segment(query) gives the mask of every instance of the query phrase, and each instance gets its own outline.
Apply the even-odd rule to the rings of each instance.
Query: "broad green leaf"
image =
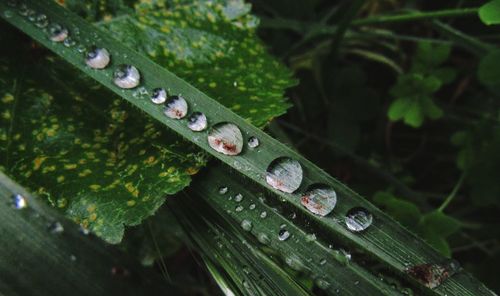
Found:
[[[482,58],[479,64],[478,69],[478,77],[481,83],[490,86],[500,85],[500,50],[496,50],[490,52]]]
[[[408,108],[406,113],[404,117],[404,122],[409,125],[416,128],[421,126],[424,120],[424,114],[422,109],[418,101],[419,100],[413,100]]]
[[[432,119],[437,119],[442,117],[443,116],[443,112],[434,102],[431,97],[425,96],[420,99],[421,107],[426,116]]]
[[[402,119],[405,115],[407,112],[410,107],[411,109],[411,100],[407,98],[403,97],[400,97],[393,101],[390,106],[388,112],[388,116],[392,121],[396,121]]]
[[[433,211],[424,215],[421,220],[418,226],[418,232],[430,244],[446,256],[449,257],[451,256],[451,252],[448,244],[446,238],[460,229],[460,222],[457,220],[441,212],[437,211]]]
[[[496,25],[500,24],[500,0],[492,0],[480,7],[479,12],[478,10],[479,17],[484,24],[489,25]]]
[[[451,51],[451,46],[447,44],[433,44],[429,42],[419,42],[415,58],[414,64],[418,69],[422,70],[431,69],[440,65],[445,62],[448,58]]]
[[[421,217],[421,213],[418,207],[414,204],[410,202],[397,198],[388,192],[377,192],[374,196],[374,203],[380,206],[388,213],[398,221],[410,229],[414,230],[419,222]]]
[[[8,106],[0,130],[5,141],[1,147],[5,152],[1,165],[25,184],[47,197],[52,204],[64,210],[67,215],[109,242],[116,243],[121,240],[125,225],[136,225],[153,213],[165,200],[165,195],[174,194],[188,185],[192,176],[205,164],[207,156],[191,145],[166,131],[157,123],[123,102],[112,100],[114,96],[85,78],[75,75],[70,67],[50,59],[32,66],[31,72],[16,72],[14,65],[3,65],[1,92]],[[269,56],[264,54],[264,48],[256,39],[254,29],[241,27],[242,21],[255,21],[254,17],[249,15],[233,2],[221,7],[221,1],[212,12],[216,18],[210,22],[212,28],[220,27],[227,31],[219,36],[188,27],[184,22],[168,34],[161,32],[169,45],[176,40],[191,40],[195,36],[212,40],[214,48],[202,47],[185,57],[181,48],[176,47],[177,58],[174,69],[200,83],[206,80],[200,87],[205,89],[256,123],[262,126],[273,117],[282,114],[288,106],[282,99],[284,87],[293,84],[288,71]],[[207,15],[207,6],[200,6],[188,1],[182,10],[184,19],[195,20]],[[112,26],[115,34],[131,33],[128,27]],[[147,99],[146,90],[135,90],[136,99]],[[240,64],[248,61],[249,68],[243,69],[231,65],[231,60]],[[156,40],[142,40],[141,46],[156,46]],[[255,66],[251,66],[254,49],[259,54]],[[232,52],[237,45],[248,50]],[[162,53],[167,53],[166,43],[160,42],[163,46]],[[66,77],[64,81],[44,77]],[[15,118],[32,118],[14,123]]]
[[[288,70],[267,53],[263,45],[257,37],[255,32],[258,21],[254,16],[248,14],[251,6],[240,0],[235,1],[221,0],[214,1],[193,0],[189,1],[143,1],[135,6],[137,13],[115,19],[104,25],[114,35],[136,50],[149,56],[152,60],[174,72],[179,76],[217,100],[256,126],[263,127],[271,118],[285,113],[290,105],[283,102],[284,89],[295,84]]]

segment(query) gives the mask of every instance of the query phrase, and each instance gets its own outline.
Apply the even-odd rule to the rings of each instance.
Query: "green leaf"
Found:
[[[431,97],[422,97],[420,100],[421,106],[426,116],[432,119],[438,119],[442,117],[443,113],[442,109],[437,106],[434,102]]]
[[[479,64],[478,70],[477,74],[480,82],[486,85],[491,86],[500,84],[500,50],[495,50],[490,52],[482,58]]]
[[[447,84],[452,82],[456,79],[457,73],[457,72],[454,68],[450,67],[442,67],[435,70],[434,70],[432,74],[439,79],[442,83],[443,84]]]
[[[421,219],[418,227],[418,231],[422,236],[430,244],[438,250],[445,256],[450,257],[451,253],[449,246],[446,240],[446,238],[455,233],[460,229],[460,222],[457,220],[439,211],[434,211],[424,215]]]
[[[489,25],[496,25],[500,24],[500,0],[493,0],[481,6],[478,12],[479,16],[479,17],[484,24]]]
[[[408,201],[396,198],[395,196],[388,192],[377,192],[374,196],[374,203],[380,206],[389,214],[402,224],[412,230],[415,230],[417,225],[421,218],[421,213],[418,207],[414,204]]]
[[[423,94],[431,94],[435,92],[440,89],[442,85],[442,81],[437,78],[438,77],[432,76],[429,76],[425,77],[420,81],[417,84],[421,90]]]
[[[404,97],[400,97],[402,98],[398,98],[392,102],[388,110],[388,116],[392,121],[396,121],[402,119],[406,114],[412,104],[412,100],[408,98]]]
[[[10,65],[2,59],[0,94],[8,107],[0,127],[0,132],[5,135],[5,142],[0,141],[0,148],[4,155],[0,164],[31,188],[47,198],[53,205],[61,208],[68,216],[111,243],[118,243],[122,238],[125,225],[137,225],[145,218],[153,214],[165,200],[165,195],[174,194],[188,185],[192,176],[205,164],[207,156],[193,146],[167,131],[159,124],[123,102],[108,100],[114,96],[84,77],[76,76],[70,68],[51,58],[32,65],[30,71],[17,71],[16,63]],[[226,6],[217,5],[208,11],[209,6],[188,4],[175,6],[178,12],[163,10],[165,15],[182,14],[182,18],[176,18],[179,27],[169,34],[163,33],[162,37],[167,43],[141,39],[142,50],[161,43],[160,52],[169,54],[165,44],[171,44],[177,40],[212,40],[214,48],[203,47],[186,57],[180,47],[174,48],[174,68],[231,107],[246,116],[247,120],[262,126],[273,117],[282,114],[288,106],[282,99],[284,87],[293,84],[288,71],[268,55],[250,27],[240,27],[243,21],[251,22],[254,18],[231,3]],[[225,29],[219,33],[204,32],[187,26],[181,19],[193,20],[190,26],[197,26],[196,15],[208,16],[212,12],[214,18],[207,27]],[[128,34],[130,27],[118,26],[118,22],[112,27],[115,34]],[[134,91],[136,99],[148,99],[147,89]],[[239,67],[242,63],[249,64],[246,68]],[[16,121],[30,116],[34,119]],[[175,28],[174,23],[168,23],[169,28]],[[256,52],[260,58],[253,62]],[[158,56],[164,63],[166,56]],[[66,77],[63,82],[55,77]],[[140,6],[142,13],[147,4]],[[5,35],[4,43],[10,42]]]
[[[420,103],[419,105],[418,100],[413,100],[409,106],[406,113],[404,117],[404,122],[409,125],[415,128],[417,128],[421,126],[424,120],[424,113],[422,109]]]
[[[424,69],[432,68],[440,65],[445,62],[448,58],[451,51],[451,46],[447,44],[434,44],[430,42],[419,42],[415,58],[415,63],[420,64],[419,67]]]
[[[284,90],[295,84],[289,71],[275,59],[269,55],[257,36],[255,31],[258,20],[249,14],[250,6],[242,1],[205,1],[193,0],[173,4],[168,1],[144,1],[136,6],[137,13],[115,19],[103,25],[116,37],[138,51],[146,55],[157,63],[173,71],[179,76],[217,100],[256,126],[263,127],[271,118],[284,114],[290,105],[283,102]]]

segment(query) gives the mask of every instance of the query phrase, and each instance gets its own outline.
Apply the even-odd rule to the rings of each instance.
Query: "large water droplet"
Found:
[[[87,52],[85,61],[88,66],[95,69],[103,69],[108,66],[108,65],[110,61],[110,55],[107,49],[103,48],[98,48],[94,46]]]
[[[154,104],[162,104],[166,101],[167,97],[167,91],[163,88],[155,88],[152,93],[151,100]]]
[[[290,236],[290,232],[288,230],[284,229],[280,229],[279,234],[278,232],[278,237],[280,241],[284,241],[288,239]]]
[[[251,231],[251,230],[253,226],[252,222],[249,220],[244,219],[241,223],[241,226],[243,230],[247,231]]]
[[[180,96],[172,96],[168,98],[165,104],[164,114],[168,117],[174,119],[181,119],[185,117],[188,111],[188,105],[186,101],[183,97],[179,95]]]
[[[361,207],[354,207],[348,211],[345,218],[345,222],[348,229],[354,232],[359,232],[364,230],[368,228],[372,224],[373,218],[372,214],[365,209]]]
[[[258,147],[260,143],[259,139],[253,136],[249,138],[247,143],[250,148],[254,148]]]
[[[127,65],[121,64],[123,65],[119,65],[113,75],[115,85],[121,88],[128,89],[134,88],[139,85],[141,76],[137,68],[131,65]]]
[[[188,119],[188,128],[192,130],[193,131],[202,131],[206,129],[208,123],[207,118],[204,113],[198,112],[193,112]]]
[[[302,195],[301,200],[301,204],[313,213],[321,216],[325,216],[329,214],[334,208],[336,204],[337,200],[336,192],[332,189],[324,185],[314,185],[309,188],[307,192]]]
[[[34,21],[36,26],[40,28],[44,28],[48,26],[49,22],[49,21],[46,15],[44,14],[40,14],[36,16]]]
[[[56,23],[54,23],[50,25],[48,30],[49,34],[49,38],[51,41],[58,42],[62,42],[67,38],[69,34],[68,30],[64,27]]]
[[[302,168],[299,162],[290,158],[286,157],[281,157],[274,160],[269,166],[266,173],[266,182],[271,186],[276,189],[284,192],[291,193],[295,191],[300,187],[303,177],[303,173]]]
[[[242,134],[240,130],[236,125],[231,123],[223,122],[224,123],[219,123],[212,127],[208,135],[208,140],[210,147],[219,152],[226,155],[237,155],[242,152],[243,144],[243,138]]]
[[[25,198],[25,197],[20,194],[16,194],[12,195],[12,204],[15,209],[23,209],[27,207],[27,202]]]
[[[234,197],[234,200],[237,202],[241,202],[243,199],[243,195],[239,193]]]
[[[64,232],[64,228],[62,224],[59,222],[52,222],[48,227],[49,232],[53,233],[54,234],[59,234],[63,232]]]

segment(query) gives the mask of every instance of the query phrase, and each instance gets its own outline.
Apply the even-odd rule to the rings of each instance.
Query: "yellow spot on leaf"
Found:
[[[128,200],[126,204],[129,206],[134,206],[136,203],[136,201],[134,200]]]
[[[93,184],[89,186],[89,188],[95,191],[99,190],[101,187],[101,186],[97,184]]]
[[[34,166],[33,165],[34,170],[38,170],[41,166],[43,163],[47,158],[46,156],[39,156],[35,158],[33,162]]]

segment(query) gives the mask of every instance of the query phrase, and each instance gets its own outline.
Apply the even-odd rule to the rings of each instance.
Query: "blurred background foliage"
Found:
[[[292,147],[386,211],[403,225],[419,234],[443,254],[458,259],[465,268],[494,290],[500,291],[500,284],[497,279],[500,272],[500,109],[500,5],[498,1],[488,2],[488,9],[455,17],[392,22],[380,20],[367,21],[375,16],[416,11],[426,12],[453,9],[482,7],[488,1],[426,1],[368,0],[364,1],[302,0],[252,0],[252,13],[260,18],[259,34],[269,51],[291,68],[300,82],[286,93],[293,106],[287,114],[271,122],[266,131]],[[175,221],[164,221],[173,215],[156,215],[138,227],[129,229],[121,248],[137,255],[145,265],[153,265],[170,281],[180,283],[192,294],[209,295],[220,293],[196,255],[180,242],[185,235]],[[66,0],[66,5],[90,20],[104,20],[127,12],[133,5],[133,0],[91,1],[87,3]]]

